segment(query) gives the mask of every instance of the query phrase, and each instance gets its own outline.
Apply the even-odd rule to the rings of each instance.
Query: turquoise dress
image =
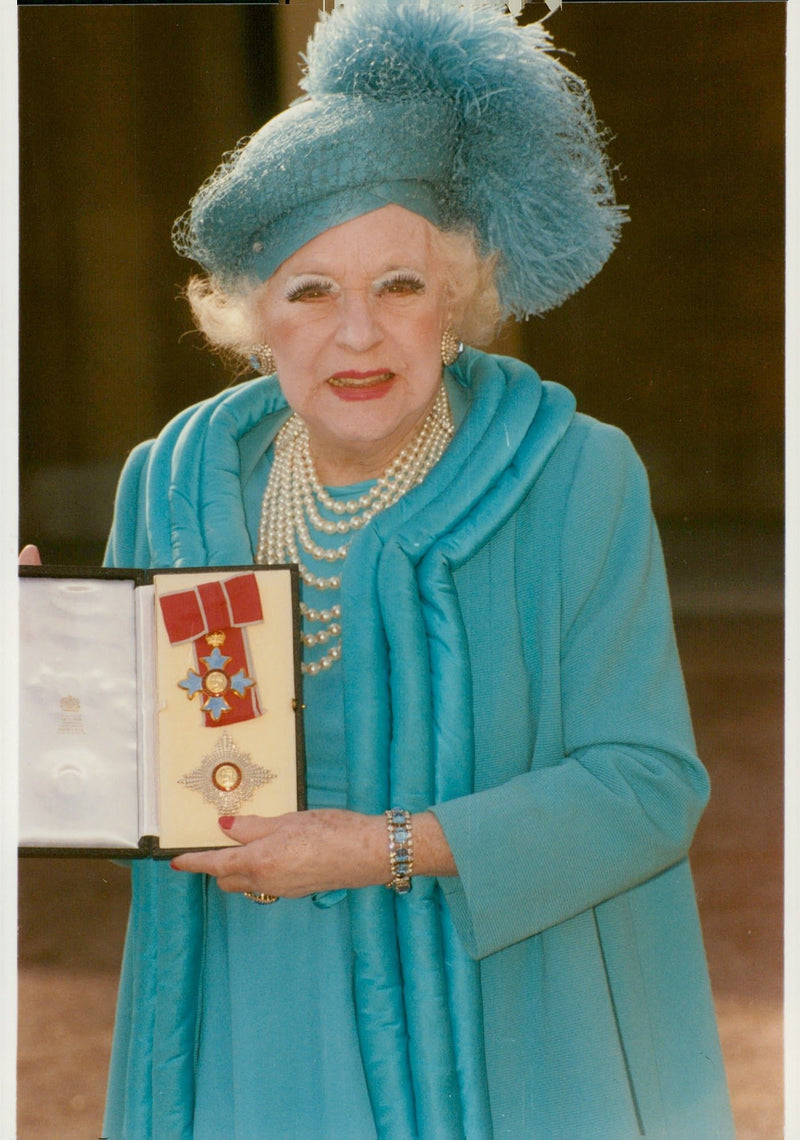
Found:
[[[278,1140],[372,1139],[376,1133],[360,1051],[353,1002],[353,954],[347,892],[332,892],[313,899],[282,899],[272,906],[260,906],[240,896],[223,893],[211,879],[206,885],[206,903],[209,915],[198,1048],[194,1140],[254,1140],[253,1123],[259,1121],[260,1135]],[[341,663],[333,667],[307,679],[304,687],[308,799],[310,808],[346,807],[347,779]],[[248,527],[255,548],[261,500],[269,465],[262,459],[243,488]],[[339,601],[338,591],[319,592],[302,585],[304,601],[319,609]],[[343,500],[363,493],[370,483],[328,490]],[[331,567],[306,555],[305,564],[321,575],[331,574]],[[321,545],[330,545],[331,539],[311,531]],[[312,660],[322,651],[310,650]]]
[[[114,1140],[197,1140],[198,1128],[227,1140],[269,1140],[278,1135],[377,1136],[384,1140],[617,1140],[734,1137],[687,852],[710,789],[695,749],[674,638],[661,554],[643,467],[623,434],[575,412],[573,397],[520,362],[467,350],[445,376],[459,431],[426,481],[354,536],[341,578],[343,658],[321,685],[342,686],[310,712],[314,795],[341,792],[323,773],[334,752],[346,757],[346,802],[349,809],[376,815],[392,805],[436,812],[459,870],[453,878],[416,877],[413,891],[399,898],[382,886],[262,908],[152,860],[136,862],[110,1076],[105,1133]],[[289,413],[273,377],[236,387],[181,414],[156,440],[134,451],[121,478],[107,560],[119,566],[226,566],[253,560],[253,528],[271,440]],[[338,729],[324,719],[341,698]]]

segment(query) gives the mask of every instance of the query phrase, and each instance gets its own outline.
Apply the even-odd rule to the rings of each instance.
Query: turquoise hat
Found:
[[[616,203],[604,141],[585,85],[556,59],[549,36],[539,24],[521,28],[499,3],[477,0],[351,0],[322,15],[308,46],[302,98],[239,146],[201,187],[173,231],[176,249],[197,261],[224,290],[266,280],[285,259],[324,230],[390,203],[406,207],[443,229],[470,227],[483,253],[498,252],[498,287],[504,315],[526,316],[551,309],[597,274],[615,246],[625,213]]]

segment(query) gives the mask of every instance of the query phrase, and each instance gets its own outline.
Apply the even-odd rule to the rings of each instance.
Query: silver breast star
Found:
[[[220,814],[234,814],[253,797],[257,789],[276,778],[276,774],[253,762],[249,754],[242,752],[227,732],[224,732],[211,752],[204,756],[199,766],[179,779],[179,783],[202,794],[205,801],[215,806]]]

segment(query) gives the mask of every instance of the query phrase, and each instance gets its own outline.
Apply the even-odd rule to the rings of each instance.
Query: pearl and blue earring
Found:
[[[442,362],[445,367],[452,365],[463,350],[464,346],[450,326],[442,333],[441,348],[441,356]]]
[[[275,373],[276,369],[274,357],[271,348],[268,344],[264,343],[251,347],[250,353],[249,362],[255,371],[257,371],[266,376]]]

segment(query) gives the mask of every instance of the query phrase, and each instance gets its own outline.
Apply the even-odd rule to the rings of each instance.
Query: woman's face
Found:
[[[330,483],[345,483],[379,474],[418,429],[431,407],[441,379],[441,337],[448,319],[446,292],[432,249],[432,227],[423,218],[392,204],[332,228],[311,241],[284,262],[264,287],[263,314],[266,338],[272,349],[280,383],[288,403],[306,423],[320,477]]]

